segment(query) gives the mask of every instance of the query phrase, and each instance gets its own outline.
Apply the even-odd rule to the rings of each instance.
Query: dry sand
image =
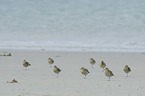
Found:
[[[32,50],[34,51],[22,50],[0,50],[0,53],[5,52],[11,52],[13,56],[0,56],[0,96],[144,96],[145,94],[145,53],[123,53],[101,52],[51,52],[43,50],[38,51]],[[109,81],[102,70],[99,66],[102,59],[106,63],[108,68],[111,69],[115,76]],[[127,77],[122,68],[127,64],[133,71],[129,73],[129,77]],[[80,67],[86,67],[90,72],[84,80],[84,76],[81,73]],[[56,79],[56,75],[53,71],[53,66],[56,65],[62,70]],[[31,65],[26,71],[22,64],[24,59],[28,61]],[[93,69],[89,62],[89,58],[93,57],[97,63],[95,64]],[[55,62],[51,68],[48,62],[49,57],[53,58]],[[15,79],[20,83],[7,83],[7,81],[11,81]]]

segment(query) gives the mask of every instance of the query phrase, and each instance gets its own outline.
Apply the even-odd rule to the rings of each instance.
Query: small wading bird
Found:
[[[128,78],[128,73],[132,71],[131,70],[128,66],[129,65],[125,65],[123,71],[124,69],[124,71],[127,75]]]
[[[25,60],[23,61],[23,65],[26,69],[27,71],[27,67],[30,66],[31,66],[31,64]]]
[[[18,81],[14,79],[11,81],[7,81],[7,83],[18,83]]]
[[[103,70],[102,72],[103,72],[105,67],[106,67],[106,63],[105,65],[104,61],[101,61],[101,64],[99,66],[104,69]]]
[[[58,78],[58,74],[61,72],[60,68],[59,68],[56,66],[55,65],[53,71],[57,74],[56,78],[57,76]]]
[[[48,62],[50,65],[51,67],[51,64],[55,63],[53,62],[55,61],[51,58],[48,58]]]
[[[107,81],[111,81],[110,80],[110,77],[114,76],[114,75],[111,70],[108,69],[110,68],[105,68],[105,74],[108,78],[109,76],[109,80]]]
[[[86,68],[82,67],[81,69],[81,73],[86,76],[83,78],[85,79],[87,74],[90,73]]]
[[[92,66],[93,69],[93,65],[97,62],[92,58],[90,58],[90,63]]]

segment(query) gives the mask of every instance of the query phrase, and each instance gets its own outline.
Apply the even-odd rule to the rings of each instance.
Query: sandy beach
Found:
[[[0,53],[6,52],[10,52],[13,56],[0,56],[0,96],[144,96],[145,92],[144,93],[145,87],[145,69],[144,71],[145,65],[145,53],[130,53],[100,52],[58,52],[60,51],[52,52],[44,50],[7,50],[0,50]],[[106,63],[108,68],[113,72],[115,76],[111,77],[111,81],[108,81],[108,77],[105,76],[104,72],[102,72],[102,68],[99,67],[99,65],[102,60]],[[81,73],[80,67],[86,67],[90,72],[86,77],[86,80]],[[132,70],[127,78],[123,70],[125,65],[129,65]],[[53,70],[54,65],[58,66],[61,70],[61,71],[57,78]],[[27,60],[31,65],[26,71],[22,64],[23,60]],[[93,69],[89,62],[89,58],[93,58],[97,61]],[[54,63],[51,67],[48,63],[48,58],[50,57],[54,59]],[[11,81],[15,78],[19,83],[7,83],[7,81]]]

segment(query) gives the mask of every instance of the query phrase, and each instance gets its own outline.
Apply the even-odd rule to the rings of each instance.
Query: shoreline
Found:
[[[37,50],[50,51],[54,51],[59,52],[57,51],[70,52],[127,52],[131,53],[129,52],[133,53],[131,52],[136,53],[145,53],[145,49],[141,47],[122,47],[124,46],[120,47],[98,47],[100,46],[96,47],[95,46],[93,47],[89,47],[85,46],[79,47],[81,46],[71,46],[73,47],[69,46],[37,46],[29,47],[31,46],[23,47],[18,46],[16,47],[0,47],[0,50],[29,50],[33,51],[34,50],[39,51]]]
[[[92,51],[88,50],[89,51],[85,50],[56,50],[42,49],[0,49],[0,53],[5,52],[9,52],[22,51],[27,51],[27,52],[31,51],[36,52],[40,51],[44,52],[42,51],[49,52],[68,52],[72,53],[70,52],[83,53],[132,53],[141,54],[145,54],[145,52],[143,51],[113,51],[105,50],[107,51],[103,50],[98,51],[100,50],[93,51],[92,49]]]

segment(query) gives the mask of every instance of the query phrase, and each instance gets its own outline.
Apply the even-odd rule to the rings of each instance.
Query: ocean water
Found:
[[[37,49],[35,50],[43,49],[48,50],[79,51],[114,51],[123,52],[121,51],[130,52],[145,52],[145,0],[0,0],[0,49]]]

